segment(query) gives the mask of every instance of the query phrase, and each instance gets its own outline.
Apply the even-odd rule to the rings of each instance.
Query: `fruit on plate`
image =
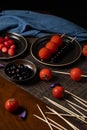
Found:
[[[9,54],[7,55],[11,56],[15,55],[15,50],[16,46],[13,39],[6,35],[4,37],[0,37],[0,51],[5,54]]]
[[[48,48],[44,47],[43,47],[39,49],[38,54],[39,58],[42,60],[47,60],[51,57],[52,53]]]
[[[28,79],[32,76],[33,72],[31,68],[21,63],[19,64],[15,63],[11,63],[7,65],[5,69],[6,74],[13,80],[18,81],[23,81]]]
[[[45,47],[49,49],[50,51],[51,49],[52,54],[56,53],[58,49],[58,48],[57,44],[53,43],[55,42],[49,41],[45,44]]]
[[[40,70],[39,75],[40,79],[46,81],[48,81],[52,79],[52,73],[51,69],[47,68],[44,68]]]
[[[68,42],[63,42],[63,43],[58,49],[58,50],[54,56],[52,57],[51,62],[58,62],[59,60],[64,58],[70,51],[74,49],[74,47],[73,42],[72,44],[69,40]]]
[[[58,99],[63,98],[64,94],[64,87],[63,87],[59,85],[56,86],[52,89],[52,93],[53,97],[58,98]]]
[[[82,54],[87,57],[87,44],[83,46],[82,50]]]
[[[19,107],[19,103],[17,99],[15,98],[10,98],[6,100],[5,103],[5,109],[10,112],[15,112],[18,108]]]
[[[72,68],[70,72],[70,76],[72,80],[77,81],[81,80],[83,72],[80,68],[76,67],[74,68]]]
[[[63,43],[62,37],[60,35],[56,34],[55,34],[51,37],[50,41],[55,43],[55,45],[56,43],[59,48]]]
[[[5,46],[4,45],[1,49],[2,52],[4,53],[8,53],[8,48]]]
[[[9,48],[8,51],[9,56],[14,56],[15,54],[15,49],[13,48]]]

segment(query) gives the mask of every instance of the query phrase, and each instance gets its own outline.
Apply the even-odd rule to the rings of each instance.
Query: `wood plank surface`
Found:
[[[2,77],[0,75],[0,130],[29,130],[29,129],[32,130],[50,130],[49,126],[44,122],[36,118],[33,114],[35,114],[41,116],[43,119],[43,117],[40,112],[38,108],[37,107],[37,103],[45,114],[46,110],[47,112],[46,104],[41,101],[30,94],[22,89],[16,86]],[[20,118],[17,114],[11,113],[6,110],[4,106],[5,105],[5,101],[9,98],[16,98],[19,102],[20,107],[23,107],[25,111],[26,109],[27,115],[25,119]],[[63,122],[63,121],[58,118],[54,116],[53,116],[52,120],[53,119],[57,121],[60,121],[60,124],[62,124],[66,126],[66,127],[70,127]],[[53,128],[54,130],[56,129],[54,128]]]

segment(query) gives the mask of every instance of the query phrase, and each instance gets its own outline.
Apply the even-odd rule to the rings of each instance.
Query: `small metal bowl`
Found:
[[[5,74],[6,74],[8,79],[12,80],[12,81],[20,83],[25,82],[32,79],[35,75],[37,70],[37,68],[35,64],[31,61],[22,59],[19,59],[15,60],[9,63],[5,66]]]

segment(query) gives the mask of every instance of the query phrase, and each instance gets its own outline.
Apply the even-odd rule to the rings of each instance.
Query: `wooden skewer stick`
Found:
[[[82,119],[82,121],[85,121],[85,117],[87,117],[81,112],[72,105],[69,103],[67,104],[70,106],[76,111],[83,116],[78,117]],[[87,123],[87,122],[86,121],[86,123]]]
[[[72,105],[69,103],[67,104],[70,106],[76,111],[80,114],[83,116],[81,117],[87,117],[85,115]]]
[[[79,115],[71,110],[63,106],[52,100],[46,97],[44,97],[45,99],[54,105],[59,108],[72,115],[75,115],[77,119],[81,120],[82,121],[81,117],[80,119],[79,116]]]
[[[72,96],[73,97],[74,97],[82,102],[87,104],[87,101],[74,94],[66,90],[64,91],[66,92]]]
[[[48,117],[47,118],[47,119],[59,127],[63,130],[67,130],[67,129],[56,122]]]
[[[42,115],[47,123],[51,130],[53,130],[53,129],[47,119],[45,115],[37,103],[37,106]]]
[[[86,104],[75,97],[73,97],[74,99],[87,108],[87,104]]]
[[[77,117],[76,115],[66,114],[58,113],[62,116],[69,117]],[[87,118],[87,115],[86,117],[83,113],[83,115],[78,115],[78,117],[83,119],[83,118]],[[51,112],[46,112],[44,113],[55,115],[55,113]]]
[[[62,74],[69,75],[71,74],[67,72],[57,71],[52,70],[53,73],[57,73]],[[87,75],[81,75],[81,77],[87,77]]]
[[[76,126],[71,123],[63,117],[57,112],[53,109],[51,109],[51,108],[47,106],[47,108],[53,112],[62,119],[73,129],[75,130],[79,130]]]
[[[64,130],[62,129],[58,126],[58,122],[57,125],[53,124],[54,123],[49,123],[50,125],[59,130]],[[32,115],[44,122],[47,123],[46,120],[35,114]],[[67,130],[67,129],[66,128],[66,130]]]
[[[82,109],[82,110],[87,112],[87,109],[85,109],[82,107],[66,99],[65,99],[67,102],[81,109]]]
[[[76,37],[75,37],[71,40],[72,43],[75,39],[76,41]]]
[[[74,42],[72,41],[76,40],[76,37],[75,37],[73,38],[72,38],[70,42]],[[61,36],[62,39],[65,35],[65,34],[64,32]]]
[[[65,35],[65,34],[64,32],[61,36],[62,39]]]

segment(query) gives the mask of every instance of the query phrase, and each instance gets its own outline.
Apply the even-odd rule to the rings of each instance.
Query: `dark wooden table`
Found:
[[[61,100],[56,99],[52,97],[51,88],[50,89],[50,84],[58,80],[58,81],[65,89],[66,90],[70,92],[87,101],[87,78],[82,78],[81,81],[78,82],[72,81],[70,77],[65,75],[60,74],[54,74],[53,77],[52,81],[48,82],[41,81],[37,75],[33,80],[28,82],[24,84],[18,84],[8,80],[4,73],[3,69],[1,69],[0,72],[0,115],[0,130],[42,130],[50,130],[50,128],[46,122],[42,121],[34,116],[35,113],[37,115],[44,119],[42,115],[37,106],[37,104],[38,104],[45,115],[56,122],[60,124],[68,130],[73,130],[68,124],[57,116],[55,115],[50,115],[44,112],[50,111],[46,108],[47,105],[58,112],[64,113],[64,111],[63,110],[56,107],[52,104],[47,101],[43,98],[45,96],[61,105],[65,107],[67,107],[71,110],[73,109],[69,106],[67,104],[65,101],[65,99]],[[7,99],[12,97],[17,98],[21,107],[22,107],[26,110],[27,114],[26,118],[24,119],[21,118],[16,114],[11,113],[5,110],[4,104]],[[82,56],[81,57],[77,62],[76,62],[72,65],[65,67],[61,68],[57,67],[53,68],[55,71],[55,69],[64,71],[68,71],[73,67],[80,67],[85,73],[86,75],[87,71],[87,59]],[[72,123],[74,125],[80,129],[78,130],[87,130],[87,127],[86,123],[84,123],[76,118],[72,117],[65,117],[65,119],[66,119]],[[27,55],[23,55],[24,58],[32,61],[35,63],[38,69],[38,70],[43,67],[47,67],[44,65],[42,65],[33,59],[31,55],[29,49],[26,54]],[[34,39],[31,38],[27,39],[28,43],[30,48],[30,44],[36,40],[36,38]],[[10,61],[1,61],[1,63],[6,64]],[[67,97],[71,102],[71,97]],[[53,127],[52,126],[53,130],[54,130],[58,129]],[[87,112],[84,112],[85,115],[87,115]],[[21,57],[18,58],[22,58],[22,55]],[[82,109],[81,112],[83,113]],[[38,71],[37,74],[38,76]]]

